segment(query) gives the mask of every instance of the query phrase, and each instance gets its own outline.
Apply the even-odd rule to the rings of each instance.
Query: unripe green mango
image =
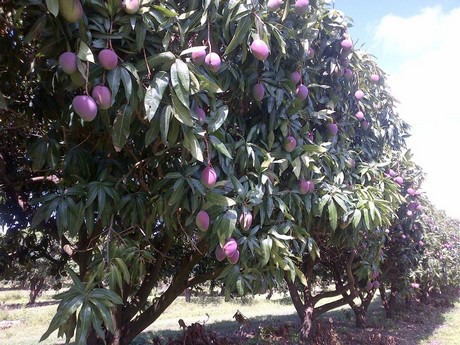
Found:
[[[80,0],[59,0],[59,10],[64,19],[69,22],[72,23],[78,22],[82,17],[84,12]]]

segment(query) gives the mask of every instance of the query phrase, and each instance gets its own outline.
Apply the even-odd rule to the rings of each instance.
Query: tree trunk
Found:
[[[361,306],[362,307],[354,308],[353,309],[355,316],[355,326],[358,328],[365,328],[366,322],[366,317],[367,311]]]
[[[313,316],[314,308],[313,304],[305,307],[305,311],[304,312],[303,317],[301,317],[301,328],[300,330],[301,338],[306,341],[311,338],[314,335],[312,331],[314,329],[312,328],[314,319]]]
[[[391,314],[389,311],[389,303],[385,288],[382,283],[382,285],[380,285],[379,290],[382,304],[384,308],[386,316],[386,318],[391,318]]]
[[[285,279],[289,290],[290,296],[301,322],[300,332],[302,340],[308,340],[311,335],[312,327],[313,323],[314,303],[308,291],[304,294],[305,302],[300,298],[299,293],[295,284],[288,279]]]
[[[185,301],[188,303],[192,302],[191,301],[191,290],[192,289],[189,288],[185,289]]]
[[[386,318],[392,318],[394,309],[396,303],[396,299],[398,291],[395,287],[392,286],[390,290],[390,294],[389,299],[386,293],[385,288],[382,284],[379,289],[382,302],[382,304],[384,307],[386,315]]]
[[[29,297],[29,301],[28,304],[31,305],[35,304],[36,300],[36,299],[40,293],[44,285],[45,277],[40,277],[42,278],[32,278],[30,281]]]
[[[396,299],[398,292],[398,290],[392,286],[390,291],[389,308],[390,313],[391,317],[392,317],[395,305],[396,305]]]
[[[371,290],[365,294],[361,292],[359,295],[361,302],[360,306],[356,305],[353,301],[349,304],[352,308],[354,312],[355,316],[355,326],[358,328],[365,328],[366,324],[366,320],[368,308],[375,294],[375,290]]]

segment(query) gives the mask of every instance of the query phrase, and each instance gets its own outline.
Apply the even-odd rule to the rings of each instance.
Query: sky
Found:
[[[460,176],[460,107],[458,103],[460,99],[460,0],[387,0],[383,1],[365,0],[330,0],[336,8],[353,19],[353,26],[349,31],[356,47],[362,49],[375,56],[378,64],[388,75],[388,83],[394,96],[399,102],[397,109],[399,114],[411,127],[408,145],[414,155],[415,162],[421,166],[427,177],[421,188],[437,207],[446,211],[448,215],[460,219],[460,185],[457,181]]]

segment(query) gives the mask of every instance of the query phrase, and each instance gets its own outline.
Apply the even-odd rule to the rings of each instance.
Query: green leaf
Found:
[[[358,209],[356,209],[353,214],[353,219],[352,223],[354,228],[357,228],[360,222],[362,215],[360,210]]]
[[[364,216],[364,220],[366,227],[366,229],[370,230],[371,229],[369,215],[369,211],[367,209],[363,209],[362,212]]]
[[[281,240],[293,240],[294,238],[294,237],[289,235],[281,234],[274,230],[270,230],[269,233],[271,235],[272,235],[277,238]]]
[[[29,152],[32,158],[32,169],[35,170],[40,170],[45,165],[48,153],[48,145],[47,141],[41,138],[37,140],[30,146]]]
[[[67,321],[67,322],[59,327],[58,335],[58,339],[60,337],[64,337],[65,335],[66,340],[66,344],[71,342],[70,341],[73,337],[75,333],[76,323],[76,313],[75,313],[71,315],[71,316]]]
[[[173,114],[176,119],[183,124],[190,127],[193,127],[193,121],[189,108],[184,106],[178,98],[174,90],[172,90],[171,95],[173,106]]]
[[[131,77],[129,72],[126,68],[122,67],[121,68],[121,78],[125,92],[125,96],[128,103],[132,93],[132,82]]]
[[[226,49],[224,55],[227,55],[246,40],[248,35],[251,28],[251,17],[252,16],[248,15],[244,17],[238,22],[238,25],[234,35],[232,39]]]
[[[237,218],[237,214],[235,210],[229,210],[218,218],[214,226],[217,230],[217,234],[219,239],[220,244],[223,245],[225,242],[232,234],[235,229],[236,225]]]
[[[238,195],[244,195],[242,194],[246,191],[245,190],[243,186],[239,180],[233,175],[231,175],[230,177],[233,185],[234,189]]]
[[[59,1],[57,0],[46,0],[46,4],[49,12],[55,16],[56,17],[58,16],[59,12]]]
[[[217,205],[224,206],[228,206],[228,207],[236,205],[236,202],[232,199],[228,197],[216,193],[210,192],[208,192],[206,196],[206,204],[210,206]]]
[[[121,74],[120,67],[118,67],[108,72],[107,77],[107,81],[111,90],[112,94],[112,100],[114,100],[115,99],[119,89],[121,78]]]
[[[5,110],[7,109],[7,104],[3,94],[0,91],[0,109]]]
[[[370,201],[368,203],[369,206],[370,216],[373,222],[374,221],[375,221],[376,212],[378,212],[375,206],[374,202]]]
[[[184,129],[183,127],[184,139],[184,145],[191,153],[194,158],[199,161],[203,162],[204,160],[203,153],[199,144],[199,142],[191,129],[185,127]]]
[[[123,304],[123,301],[119,295],[118,295],[114,292],[110,290],[102,288],[97,288],[93,290],[92,290],[89,296],[96,299],[109,301],[111,305],[122,304]]]
[[[95,299],[90,297],[89,302],[93,304],[94,306],[94,310],[102,320],[107,328],[112,334],[115,332],[113,323],[111,313],[108,306],[102,301],[107,302],[107,300],[101,299],[103,300]]]
[[[76,310],[80,307],[84,300],[84,295],[78,295],[69,300],[63,299],[58,306],[58,310],[52,319],[49,326],[47,330],[41,337],[39,343],[47,338],[56,330],[62,325],[64,325]]]
[[[183,55],[189,54],[195,52],[199,52],[208,48],[207,46],[194,46],[192,47],[184,50],[180,53],[181,57]]]
[[[236,283],[236,287],[238,292],[240,296],[243,296],[244,294],[244,281],[241,275],[237,278]]]
[[[331,198],[332,197],[328,194],[325,194],[322,198],[321,196],[320,202],[318,206],[318,207],[320,214],[323,212],[324,207],[326,204]]]
[[[147,88],[144,101],[144,105],[147,119],[150,121],[154,118],[161,101],[163,97],[164,92],[169,83],[169,76],[167,72],[163,71],[159,71],[154,77],[149,87]]]
[[[95,63],[94,56],[91,50],[86,44],[84,41],[80,41],[79,49],[77,55],[80,60],[84,61],[88,61],[94,63]]]
[[[138,52],[140,52],[144,45],[146,33],[147,33],[147,28],[145,24],[141,21],[137,21],[136,26],[136,48]]]
[[[127,266],[122,258],[116,258],[114,259],[117,265],[120,269],[122,273],[124,281],[127,283],[131,282],[130,281],[130,274]]]
[[[176,59],[176,61],[171,67],[171,83],[178,98],[181,103],[189,110],[190,79],[189,70],[187,64],[180,59]]]
[[[303,145],[302,148],[306,153],[317,153],[319,154],[324,153],[328,151],[328,149],[322,146],[309,144],[307,145]]]
[[[102,339],[106,338],[105,337],[105,333],[102,327],[101,317],[97,314],[93,307],[91,309],[91,323],[97,335]]]
[[[273,244],[273,241],[269,236],[261,241],[262,255],[262,264],[263,266],[267,264],[270,258],[271,249]]]
[[[293,172],[297,179],[299,179],[301,172],[302,166],[302,162],[300,157],[296,157],[291,163],[291,164],[293,168]]]
[[[286,42],[280,31],[276,27],[272,26],[272,31],[273,35],[278,43],[278,44],[280,47],[281,52],[284,54],[286,53]]]
[[[38,38],[39,34],[40,34],[45,26],[48,19],[48,15],[44,14],[43,15],[39,17],[27,34],[23,39],[22,43],[27,44],[31,42],[34,39]]]
[[[338,222],[337,207],[336,209],[335,202],[332,200],[331,199],[328,205],[329,222],[332,229],[334,230],[337,228]]]
[[[228,115],[228,108],[226,105],[218,108],[217,112],[216,112],[215,116],[212,117],[208,126],[208,132],[210,133],[214,132],[220,128],[222,126],[226,119]]]
[[[149,68],[153,69],[153,68],[162,70],[163,71],[169,70],[170,67],[177,57],[171,52],[167,51],[168,52],[163,52],[152,56],[147,59],[147,64]],[[140,73],[144,73],[147,69],[145,61],[140,61],[136,66],[137,71]]]
[[[171,173],[167,173],[164,177],[166,179],[175,179],[184,178],[184,177],[181,173],[177,172],[169,172]]]
[[[303,285],[306,286],[307,286],[307,280],[304,273],[296,266],[294,265],[295,272],[298,277]]]
[[[126,143],[130,133],[130,128],[132,111],[130,105],[123,105],[116,117],[113,125],[112,136],[112,141],[115,149],[118,153],[123,148]]]
[[[212,135],[210,135],[209,138],[213,146],[214,147],[221,153],[231,159],[232,159],[232,157],[230,153],[227,149],[224,143],[221,142],[216,136]]]
[[[168,134],[170,127],[170,122],[172,118],[173,115],[171,106],[168,105],[167,107],[163,108],[160,118],[160,133],[162,140],[164,143],[168,143]]]
[[[90,332],[91,320],[91,304],[87,302],[85,302],[82,306],[78,316],[78,320],[76,336],[76,344],[79,345],[86,345],[89,332]]]
[[[345,203],[345,202],[340,195],[335,195],[334,194],[333,199],[340,207],[345,212],[349,211],[348,210],[348,208]]]
[[[151,7],[156,10],[158,11],[167,17],[171,17],[172,18],[178,16],[178,14],[177,13],[173,11],[168,8],[164,7],[165,6],[152,5]]]

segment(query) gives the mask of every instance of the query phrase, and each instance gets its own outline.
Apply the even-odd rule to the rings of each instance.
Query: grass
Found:
[[[240,327],[232,317],[238,309],[250,322],[252,329],[270,329],[278,325],[289,324],[295,330],[298,326],[298,318],[289,298],[284,295],[277,295],[268,302],[263,295],[252,298],[237,298],[224,304],[222,297],[212,297],[208,296],[192,297],[191,303],[186,303],[183,297],[179,297],[136,341],[135,345],[149,344],[148,340],[155,336],[164,339],[181,335],[178,320],[182,318],[187,326],[195,322],[206,323],[207,328],[226,335],[234,335]],[[460,345],[460,301],[451,309],[417,306],[408,311],[404,309],[397,311],[395,319],[386,320],[380,302],[377,298],[370,306],[368,320],[368,329],[360,331],[353,328],[354,315],[348,307],[339,308],[325,315],[325,319],[332,318],[334,322],[334,327],[339,334],[356,334],[364,337],[369,332],[377,332],[400,339],[410,339],[396,343],[411,345]],[[46,329],[58,305],[48,305],[32,307],[26,307],[28,295],[27,291],[19,290],[0,291],[0,321],[11,320],[20,320],[19,324],[0,331],[0,344],[17,345],[37,344],[39,339]],[[63,345],[65,340],[56,338],[56,333],[40,344],[49,345]],[[50,302],[53,292],[49,292],[40,297],[38,302]],[[245,344],[262,344],[262,342],[249,341]]]
[[[460,344],[460,302],[456,302],[453,309],[442,315],[443,319],[442,325],[435,330],[428,338],[421,341],[420,345],[449,345]]]

